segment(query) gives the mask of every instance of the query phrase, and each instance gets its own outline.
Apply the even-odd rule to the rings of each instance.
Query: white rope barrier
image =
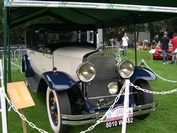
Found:
[[[168,82],[177,83],[177,81],[175,80],[169,80],[165,78],[162,77],[153,71],[147,64],[144,60],[143,58],[141,61],[142,62],[143,62],[145,66],[153,72],[154,72],[155,75],[159,78],[163,80]]]

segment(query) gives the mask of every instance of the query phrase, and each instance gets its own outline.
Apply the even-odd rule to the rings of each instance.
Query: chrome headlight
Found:
[[[123,61],[118,64],[118,71],[121,77],[124,78],[130,78],[132,75],[134,71],[134,66],[132,62],[128,60],[125,60]]]
[[[96,73],[96,69],[94,65],[92,63],[88,62],[85,62],[80,65],[78,67],[76,72],[79,79],[84,82],[89,82],[94,78]]]
[[[118,86],[116,82],[111,82],[108,86],[108,90],[110,94],[116,94],[118,91]]]

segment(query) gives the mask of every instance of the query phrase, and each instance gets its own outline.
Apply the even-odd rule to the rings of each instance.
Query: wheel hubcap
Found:
[[[49,102],[51,117],[53,122],[56,127],[58,123],[58,111],[57,106],[56,99],[53,93],[51,91],[49,98]]]

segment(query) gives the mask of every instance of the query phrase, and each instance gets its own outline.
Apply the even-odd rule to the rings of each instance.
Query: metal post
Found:
[[[126,133],[126,126],[128,115],[127,111],[129,106],[129,88],[130,80],[128,79],[125,80],[125,86],[126,84],[125,88],[124,101],[124,107],[123,118],[122,129],[122,133]]]
[[[134,35],[135,47],[135,66],[137,66],[137,55],[136,42],[136,15],[134,18]]]
[[[3,62],[4,60],[3,64],[4,72],[1,78],[2,83],[1,84],[4,88],[5,92],[6,91],[7,85],[7,63],[6,58],[7,48],[6,48],[8,40],[7,35],[8,34],[7,30],[7,26],[8,22],[7,23],[8,18],[7,20],[8,16],[8,8],[6,7],[4,7],[4,51]],[[8,133],[7,130],[7,111],[6,102],[4,98],[2,108],[2,118],[3,116],[2,120],[4,121],[2,123],[3,127],[2,125],[3,129],[3,133]]]
[[[10,34],[9,25],[7,25],[7,33],[8,37],[7,35],[8,45],[7,44],[8,48],[8,82],[11,82],[11,59],[10,54],[11,56],[10,45],[10,37],[9,39]],[[9,23],[9,18],[8,21]],[[9,12],[9,11],[8,10],[8,12]],[[7,16],[7,18],[8,18],[8,17]]]
[[[7,133],[7,114],[6,105],[5,96],[4,98],[3,93],[0,92],[0,96],[1,100],[0,99],[1,103],[1,114],[2,118],[1,116],[2,120],[2,133]],[[3,73],[2,60],[0,60],[0,71],[1,75],[0,73],[1,78],[0,76],[1,82],[1,91],[4,92],[5,92],[4,84],[3,77]]]

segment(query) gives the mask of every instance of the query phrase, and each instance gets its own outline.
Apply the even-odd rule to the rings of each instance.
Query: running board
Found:
[[[28,86],[29,86],[30,90],[31,88],[33,92],[37,92],[38,82],[39,84],[38,79],[37,77],[26,77],[26,81]]]

